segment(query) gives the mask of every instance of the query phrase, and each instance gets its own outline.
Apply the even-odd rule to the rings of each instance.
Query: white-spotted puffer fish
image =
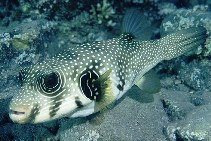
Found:
[[[147,72],[157,64],[163,60],[169,60],[181,55],[187,51],[204,43],[206,38],[206,30],[202,27],[195,27],[179,31],[166,36],[160,39],[152,41],[139,41],[133,38],[141,34],[143,22],[140,13],[136,10],[129,10],[124,17],[122,29],[123,33],[119,37],[104,41],[99,41],[91,43],[82,44],[75,47],[71,47],[50,59],[32,66],[21,71],[20,76],[23,85],[19,93],[12,98],[9,107],[9,117],[15,122],[23,124],[24,123],[38,123],[60,118],[63,117],[81,117],[90,115],[104,108],[108,105],[122,97],[133,85],[139,82]]]

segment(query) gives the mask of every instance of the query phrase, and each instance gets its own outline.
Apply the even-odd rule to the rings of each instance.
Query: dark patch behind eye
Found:
[[[94,81],[100,76],[96,76],[98,75],[96,74],[91,70],[85,70],[87,71],[83,72],[80,78],[80,87],[82,91],[85,95],[85,96],[91,100],[94,100],[95,99],[94,95],[95,97],[95,90],[96,86],[95,88],[93,81]]]
[[[91,100],[93,100],[100,101],[102,97],[102,92],[100,82],[96,82],[96,81],[99,77],[99,75],[93,70],[87,69],[89,70],[86,70],[81,74],[79,82],[80,85],[78,86],[82,89],[81,90],[85,96]]]

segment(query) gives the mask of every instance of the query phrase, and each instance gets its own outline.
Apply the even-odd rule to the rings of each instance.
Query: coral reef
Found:
[[[97,3],[97,5],[95,6],[92,5],[92,9],[89,11],[93,14],[91,14],[91,18],[99,24],[107,23],[106,24],[106,26],[115,26],[116,23],[111,20],[113,19],[111,19],[115,13],[115,11],[111,4],[107,1],[109,0],[103,0],[102,3]]]

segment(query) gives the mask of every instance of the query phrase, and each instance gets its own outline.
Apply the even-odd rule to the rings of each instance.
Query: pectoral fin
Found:
[[[143,91],[150,94],[158,93],[160,91],[161,87],[160,81],[157,74],[152,70],[151,70],[145,74],[142,78],[135,83],[136,87],[137,86]]]
[[[110,73],[111,75],[112,70],[111,69],[107,71],[102,75],[95,81],[92,83],[98,87],[99,89],[99,93],[101,96],[101,98],[100,99],[96,101],[96,111],[98,111],[104,108],[112,102],[113,102],[114,98],[112,94],[111,87],[111,81],[109,77]]]

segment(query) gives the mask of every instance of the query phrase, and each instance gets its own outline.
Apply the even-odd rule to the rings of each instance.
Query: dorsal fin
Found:
[[[151,31],[150,30],[150,24],[146,17],[146,16],[142,15],[144,14],[142,13],[137,9],[130,9],[128,10],[127,10],[123,19],[122,26],[122,33],[128,36],[130,35],[131,38],[135,38],[139,39],[142,38],[144,32],[145,33],[149,33],[144,31],[147,30]]]

